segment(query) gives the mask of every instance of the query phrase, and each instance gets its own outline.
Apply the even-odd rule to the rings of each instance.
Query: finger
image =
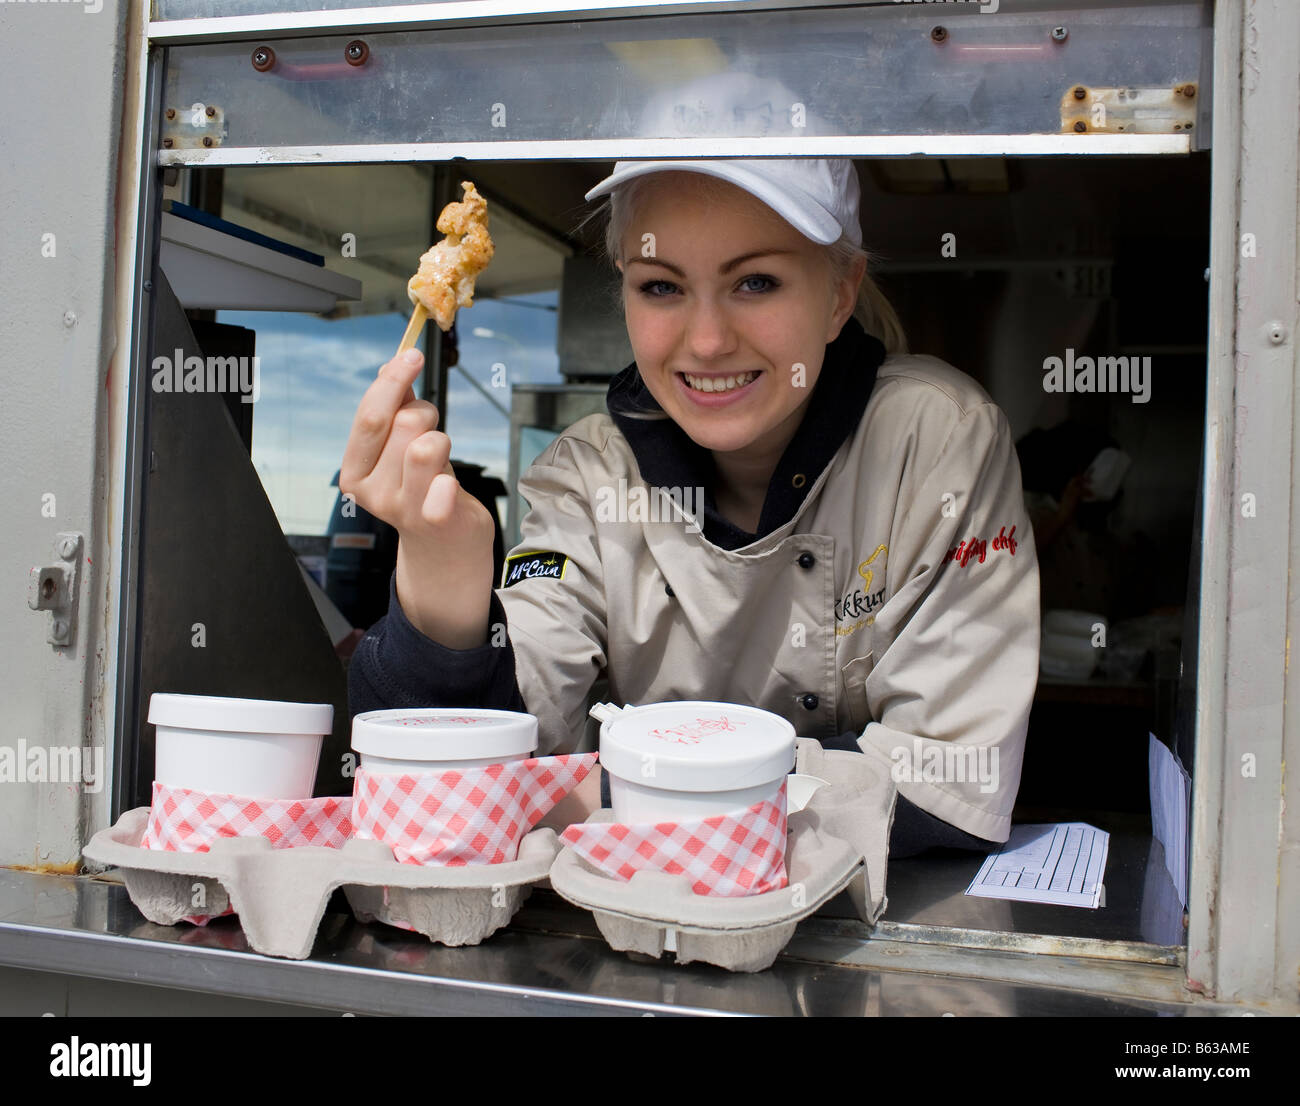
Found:
[[[353,483],[365,477],[372,471],[390,432],[394,416],[399,409],[415,399],[412,385],[422,366],[423,359],[418,350],[413,350],[381,366],[374,382],[369,386],[358,407],[345,449],[341,469],[340,481]]]
[[[451,521],[455,514],[460,487],[455,477],[447,472],[435,476],[429,486],[422,508],[422,515],[426,522],[436,525],[442,525]]]
[[[444,472],[448,465],[451,444],[447,435],[432,430],[420,435],[409,443],[404,454],[401,479],[401,487],[405,496],[412,499],[417,510],[422,510],[425,499],[435,477]]]
[[[434,431],[437,423],[437,413],[432,404],[416,401],[400,408],[393,417],[389,434],[378,459],[366,479],[366,484],[378,490],[381,495],[398,496],[402,487],[406,453],[411,443],[427,433]]]

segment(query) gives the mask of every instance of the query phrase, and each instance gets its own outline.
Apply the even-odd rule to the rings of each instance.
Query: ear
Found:
[[[624,262],[620,258],[620,260],[615,261],[615,265],[618,270],[620,274],[624,274],[625,268]]]
[[[858,293],[866,271],[866,258],[858,258],[849,275],[836,286],[828,335],[826,341],[830,342],[837,336],[844,325],[853,314],[857,303]]]

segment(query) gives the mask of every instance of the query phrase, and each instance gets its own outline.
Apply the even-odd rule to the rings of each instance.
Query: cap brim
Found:
[[[833,244],[841,237],[842,229],[836,217],[805,193],[802,206],[785,191],[781,191],[765,179],[744,166],[733,161],[666,161],[619,163],[613,172],[585,194],[585,199],[591,201],[611,192],[629,180],[654,173],[668,171],[694,172],[728,181],[755,196],[807,237],[823,245]]]

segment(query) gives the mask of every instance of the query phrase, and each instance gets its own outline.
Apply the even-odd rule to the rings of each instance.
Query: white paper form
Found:
[[[1110,834],[1085,823],[1015,825],[1009,839],[1000,850],[986,859],[965,894],[972,896],[1082,907],[1095,909],[1100,905]]]
[[[1163,847],[1166,867],[1174,883],[1181,905],[1186,906],[1188,898],[1189,814],[1191,786],[1190,777],[1175,754],[1153,734],[1149,732],[1149,782],[1153,835]]]

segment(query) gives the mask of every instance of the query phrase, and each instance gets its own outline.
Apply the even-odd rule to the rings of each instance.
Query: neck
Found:
[[[766,442],[755,442],[741,450],[712,453],[716,476],[714,498],[720,511],[748,533],[756,532],[772,476],[793,434],[782,434],[778,440]]]

